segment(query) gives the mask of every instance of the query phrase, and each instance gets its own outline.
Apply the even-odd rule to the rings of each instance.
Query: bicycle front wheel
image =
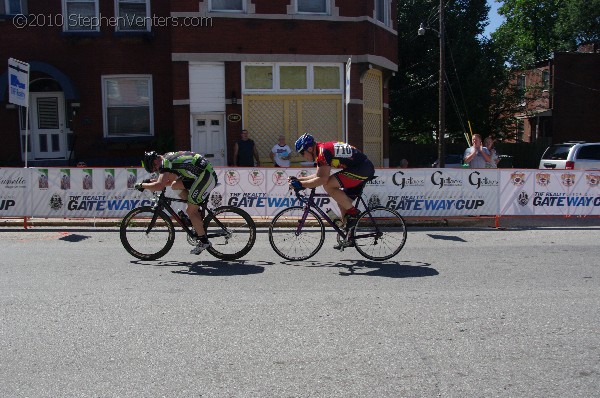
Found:
[[[313,256],[319,251],[323,244],[325,236],[324,224],[320,218],[314,211],[309,209],[307,217],[302,226],[299,225],[305,212],[304,208],[300,206],[295,206],[283,210],[274,217],[269,228],[269,240],[272,247],[276,253],[287,260],[296,261],[305,260]]]
[[[249,252],[252,248],[255,242],[256,236],[256,227],[254,222],[248,213],[239,208],[230,206],[224,206],[216,209],[205,218],[204,225],[207,236],[213,245],[206,250],[217,258],[225,260],[235,260],[240,258]]]
[[[126,251],[136,258],[143,260],[155,260],[162,257],[170,250],[173,245],[175,237],[175,232],[173,224],[169,216],[161,210],[155,210],[148,206],[144,206],[131,210],[123,219],[120,226],[120,239]]]
[[[387,260],[400,252],[405,244],[407,236],[406,226],[403,218],[395,210],[380,206],[378,206],[362,213],[359,218],[354,231],[354,238],[357,251],[366,258],[377,261]]]

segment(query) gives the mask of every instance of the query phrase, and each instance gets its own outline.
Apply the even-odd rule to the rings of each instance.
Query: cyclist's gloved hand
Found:
[[[144,190],[144,187],[143,189],[142,184],[144,182],[137,182],[136,184],[135,182],[134,188],[141,192],[145,191]]]
[[[290,177],[290,181],[289,183],[292,188],[296,190],[300,190],[304,189],[301,182],[296,178],[292,179]]]

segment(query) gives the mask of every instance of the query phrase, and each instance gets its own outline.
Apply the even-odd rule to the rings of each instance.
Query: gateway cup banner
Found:
[[[600,216],[600,171],[559,171],[504,169],[377,169],[376,178],[367,184],[363,195],[369,206],[381,205],[398,210],[403,216],[414,217],[495,216]],[[143,168],[45,168],[0,169],[0,217],[120,218],[136,206],[152,204],[150,191],[140,192],[134,189],[134,183],[150,177]],[[210,206],[232,205],[242,208],[253,216],[270,218],[283,208],[300,204],[297,198],[289,192],[287,182],[289,176],[303,176],[314,173],[314,168],[216,168],[219,184],[210,194]],[[329,196],[316,197],[317,205],[324,209],[332,208],[335,212],[339,212],[337,205]],[[179,204],[176,208],[184,208],[186,204]],[[317,193],[326,194],[320,187]]]

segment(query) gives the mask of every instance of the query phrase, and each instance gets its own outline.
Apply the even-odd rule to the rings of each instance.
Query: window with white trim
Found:
[[[391,0],[375,0],[375,10],[374,14],[376,20],[382,23],[386,26],[390,26],[391,24],[390,14],[391,8]]]
[[[63,28],[65,32],[96,32],[100,30],[99,17],[99,9],[98,0],[63,0],[62,6],[63,8],[63,17],[64,21]]]
[[[209,12],[245,12],[246,0],[209,0]]]
[[[122,32],[129,32],[150,31],[152,25],[149,23],[150,17],[150,4],[149,0],[115,0],[115,15],[117,16],[118,22],[117,31]]]
[[[0,14],[9,15],[27,14],[27,0],[0,0]]]
[[[243,88],[244,92],[323,92],[334,93],[341,92],[343,87],[342,80],[343,71],[342,64],[310,63],[243,63],[242,74]]]
[[[296,13],[321,14],[330,14],[330,0],[295,0],[296,6]]]
[[[144,75],[120,75],[118,76],[102,76],[103,115],[104,121],[104,136],[108,138],[143,136],[154,136],[153,110],[152,77]]]

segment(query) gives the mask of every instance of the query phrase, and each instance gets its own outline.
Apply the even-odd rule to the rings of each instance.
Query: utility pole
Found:
[[[443,168],[445,167],[445,155],[444,140],[446,127],[445,126],[445,48],[445,40],[444,17],[444,1],[440,0],[439,11],[439,70],[439,109],[438,132],[438,167]]]

